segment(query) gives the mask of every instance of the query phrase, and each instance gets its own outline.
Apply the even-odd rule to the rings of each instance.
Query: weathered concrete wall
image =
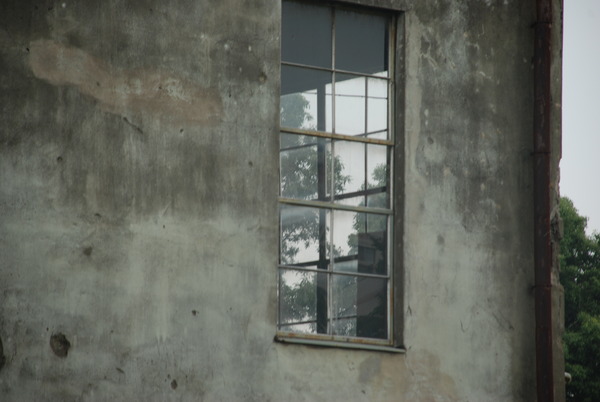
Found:
[[[38,400],[309,400],[531,401],[535,396],[532,224],[532,105],[533,3],[517,1],[406,1],[405,66],[405,171],[404,184],[405,355],[341,349],[323,349],[275,343],[278,234],[279,0],[40,2],[12,0],[0,3],[0,336],[5,363],[0,369],[0,396],[7,401]]]

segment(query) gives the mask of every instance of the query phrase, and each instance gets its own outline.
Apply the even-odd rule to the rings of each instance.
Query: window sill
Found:
[[[309,346],[322,347],[327,347],[349,349],[353,349],[373,351],[390,353],[403,354],[407,351],[404,348],[382,345],[363,343],[357,343],[325,340],[301,338],[295,337],[289,337],[280,335],[276,335],[274,340],[281,343],[298,344]]]

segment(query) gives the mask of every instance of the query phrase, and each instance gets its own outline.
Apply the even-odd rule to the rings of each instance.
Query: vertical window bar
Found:
[[[365,95],[364,104],[365,116],[364,129],[365,137],[367,132],[368,134],[368,123],[369,119],[368,108],[369,97],[368,86],[369,79],[365,77],[364,82],[365,80],[365,89],[364,93]]]
[[[332,133],[336,133],[336,97],[336,75],[335,52],[335,48],[336,36],[335,27],[336,23],[335,18],[336,17],[335,8],[331,7],[332,19],[332,33],[331,35],[332,39],[331,43],[332,49],[332,58],[331,62],[332,66],[332,93],[331,97],[332,107],[331,113],[332,113],[331,119],[332,123]]]
[[[387,87],[387,138],[395,142],[396,138],[394,121],[395,117],[393,112],[395,101],[393,84],[394,86],[396,54],[395,50],[396,40],[396,21],[395,17],[388,21],[388,29],[386,37],[387,45],[387,52],[386,56],[388,76]],[[388,216],[387,221],[388,236],[387,245],[388,274],[389,276],[387,289],[388,297],[387,303],[388,313],[387,321],[388,323],[388,339],[394,341],[395,330],[394,325],[393,314],[396,314],[394,298],[399,296],[394,293],[393,283],[395,283],[394,256],[395,231],[394,216]],[[386,182],[388,190],[387,199],[387,205],[397,213],[394,200],[395,184],[392,179],[395,168],[394,161],[395,146],[389,147],[386,160],[388,168],[386,174]]]
[[[394,252],[393,248],[394,220],[394,216],[388,216],[388,247],[387,254],[389,267],[388,278],[388,339],[394,340],[395,328],[395,319],[396,315],[395,308],[394,297],[398,297],[395,293],[394,281],[395,273],[393,268],[393,258]]]
[[[336,133],[336,83],[335,60],[335,16],[336,18],[335,8],[331,7],[331,19],[332,23],[331,30],[331,43],[332,49],[331,53],[332,57],[331,64],[332,68],[331,91],[331,102],[332,108],[331,112],[332,132]],[[331,286],[332,282],[331,277],[331,272],[333,269],[334,259],[333,240],[334,226],[333,211],[330,215],[330,231],[329,235],[330,261],[327,277],[328,281],[328,293],[330,296],[327,301],[328,327],[328,334],[332,333],[333,326],[332,319],[332,312],[333,308],[332,304],[332,300],[333,291]],[[331,200],[334,201],[335,189],[335,160],[334,145],[335,141],[331,141],[332,147],[332,175]]]

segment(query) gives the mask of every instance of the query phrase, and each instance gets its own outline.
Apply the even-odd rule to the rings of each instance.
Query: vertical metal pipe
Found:
[[[534,220],[534,253],[535,275],[536,360],[537,401],[554,402],[552,311],[552,270],[553,258],[551,238],[551,222],[550,218],[551,204],[551,120],[551,54],[552,0],[536,0],[537,20],[535,26],[534,67]]]

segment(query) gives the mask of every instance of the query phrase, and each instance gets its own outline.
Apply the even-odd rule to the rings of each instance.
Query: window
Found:
[[[392,316],[393,306],[393,179],[394,131],[392,125],[393,64],[395,29],[393,14],[319,3],[283,0],[280,124],[280,234],[278,336],[283,337],[391,345],[394,340]]]

